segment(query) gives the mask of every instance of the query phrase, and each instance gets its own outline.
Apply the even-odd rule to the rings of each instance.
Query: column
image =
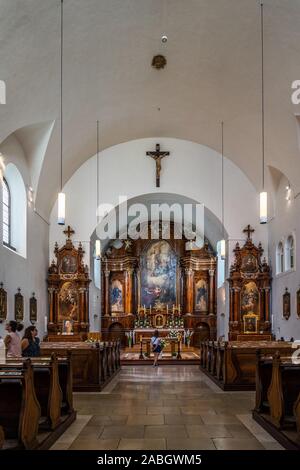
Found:
[[[81,287],[79,289],[79,316],[78,321],[81,323],[85,322],[84,321],[85,302],[85,297],[84,293],[85,289]]]
[[[85,298],[85,313],[84,322],[89,324],[89,301],[88,288],[85,288],[84,292]]]
[[[264,288],[260,288],[259,290],[260,296],[260,312],[259,319],[262,324],[265,320],[264,316],[265,310],[265,303],[264,305],[265,297],[265,292]]]
[[[214,273],[215,273],[214,269],[209,269],[209,313],[210,315],[214,315]]]
[[[109,280],[110,272],[109,270],[105,270],[104,272],[105,276],[105,315],[106,317],[109,316]]]
[[[239,317],[240,309],[240,288],[238,287],[234,287],[234,306],[233,317],[233,321],[239,322],[240,321]]]
[[[232,322],[234,317],[234,290],[231,286],[229,292],[230,295],[229,306],[229,321]]]
[[[54,301],[53,296],[54,288],[50,288],[48,289],[49,295],[49,323],[53,323],[54,319]]]
[[[127,314],[131,314],[133,309],[132,306],[132,301],[133,275],[133,270],[132,268],[128,268],[126,271],[126,300],[125,311]]]
[[[270,322],[270,289],[271,288],[267,287],[264,289],[265,293],[265,320],[266,322]]]
[[[185,269],[186,281],[186,313],[191,314],[193,313],[193,271],[190,267]]]

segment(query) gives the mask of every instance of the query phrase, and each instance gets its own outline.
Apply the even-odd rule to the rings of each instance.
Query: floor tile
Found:
[[[125,424],[130,425],[163,425],[164,423],[164,415],[154,414],[152,415],[132,415],[128,416],[127,423]]]
[[[212,439],[204,438],[191,438],[185,439],[187,438],[170,437],[172,438],[167,438],[167,449],[170,450],[217,450]]]
[[[255,439],[244,439],[224,438],[214,438],[213,441],[215,445],[218,450],[262,450],[265,448]]]
[[[186,429],[184,425],[164,425],[160,426],[146,426],[145,429],[145,438],[159,438],[163,437],[165,438],[174,436],[181,437],[188,437]]]
[[[133,439],[123,438],[125,439],[121,439],[118,448],[118,450],[165,450],[166,448],[166,440],[163,438],[159,438],[137,439]]]
[[[100,439],[119,438],[143,438],[144,436],[144,426],[132,425],[122,425],[118,426],[114,425],[105,425],[102,434],[100,435]]]

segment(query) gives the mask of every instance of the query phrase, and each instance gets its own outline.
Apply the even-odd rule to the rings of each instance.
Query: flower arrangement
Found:
[[[172,338],[177,339],[178,337],[178,331],[175,329],[171,329],[169,332],[168,336],[170,337],[168,338]]]
[[[190,346],[191,338],[194,332],[193,331],[188,329],[189,330],[185,330],[184,336],[187,346]]]
[[[161,339],[160,342],[162,350],[168,345],[167,341],[165,339]]]

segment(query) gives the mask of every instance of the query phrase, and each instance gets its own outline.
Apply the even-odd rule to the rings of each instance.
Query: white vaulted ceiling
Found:
[[[239,166],[259,189],[261,181],[260,45],[260,9],[258,0],[64,0],[64,30],[65,34],[64,63],[64,182],[68,179],[79,166],[96,151],[96,119],[100,120],[101,149],[123,142],[144,137],[162,136],[186,139],[220,150],[220,121],[224,120],[225,154]],[[60,0],[0,0],[0,79],[5,80],[7,87],[7,104],[0,106],[0,142],[17,129],[56,121],[39,174],[36,205],[45,214],[49,213],[59,185],[59,153],[60,5]],[[265,59],[266,163],[285,173],[296,190],[300,190],[300,154],[295,113],[300,114],[300,107],[291,103],[291,82],[300,78],[300,0],[265,0]],[[158,71],[151,67],[152,56],[162,52],[167,58],[166,69]],[[30,148],[27,133],[19,132],[19,140],[25,139],[25,147]],[[167,34],[169,40],[165,45],[161,43],[161,34]]]

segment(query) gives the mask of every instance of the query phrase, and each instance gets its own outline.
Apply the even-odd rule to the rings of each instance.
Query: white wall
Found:
[[[100,203],[118,204],[119,195],[126,195],[128,199],[146,194],[159,192],[182,195],[202,203],[221,220],[221,158],[218,153],[205,146],[188,141],[168,138],[148,138],[128,142],[107,149],[100,154],[99,177],[99,195]],[[249,223],[255,228],[254,241],[261,242],[267,250],[267,227],[259,225],[259,204],[257,192],[243,172],[228,159],[225,158],[224,165],[225,199],[225,228],[229,236],[229,242],[230,248],[234,247],[236,241],[245,238],[242,233],[243,228]],[[79,168],[65,186],[64,190],[66,194],[66,224],[70,224],[75,230],[74,241],[83,241],[86,252],[85,262],[89,264],[90,258],[90,237],[96,226],[96,171],[97,165],[96,158],[94,155]],[[170,151],[170,156],[163,159],[162,163],[161,182],[161,188],[155,188],[155,165],[153,159],[146,156],[146,151],[155,149],[156,142],[161,144],[161,149]],[[50,261],[53,257],[54,244],[57,240],[60,246],[66,241],[61,228],[56,222],[57,214],[57,204],[51,212],[50,222]],[[93,329],[93,319],[95,312],[91,309],[96,302],[91,301],[90,320]],[[231,261],[231,255],[228,264],[228,268]],[[224,322],[228,323],[227,317]]]
[[[46,280],[48,263],[49,243],[49,226],[34,211],[33,207],[27,202],[27,235],[26,258],[10,250],[2,245],[2,209],[0,211],[0,279],[8,293],[8,320],[14,319],[14,296],[19,286],[24,297],[24,326],[29,326],[29,299],[34,291],[37,299],[38,319],[37,325],[40,337],[44,335],[44,318],[47,312],[47,293]],[[1,144],[0,151],[3,155],[5,164],[13,163],[19,170],[24,182],[26,189],[31,183],[27,163],[21,146],[16,138],[12,135]],[[0,325],[0,336],[4,335],[5,322]],[[0,192],[0,203],[2,208],[2,189]]]
[[[288,182],[286,178],[282,176],[275,194],[274,201],[274,217],[269,224],[269,245],[270,261],[272,268],[273,279],[272,290],[273,330],[277,338],[283,337],[287,339],[293,338],[300,339],[300,320],[297,316],[296,311],[296,292],[300,286],[300,225],[300,195],[294,199],[295,193],[290,201],[285,200],[286,188]],[[296,260],[295,270],[276,275],[276,247],[279,241],[285,239],[293,232],[296,238],[295,256]],[[291,294],[291,316],[287,321],[282,314],[283,296],[286,286]]]

